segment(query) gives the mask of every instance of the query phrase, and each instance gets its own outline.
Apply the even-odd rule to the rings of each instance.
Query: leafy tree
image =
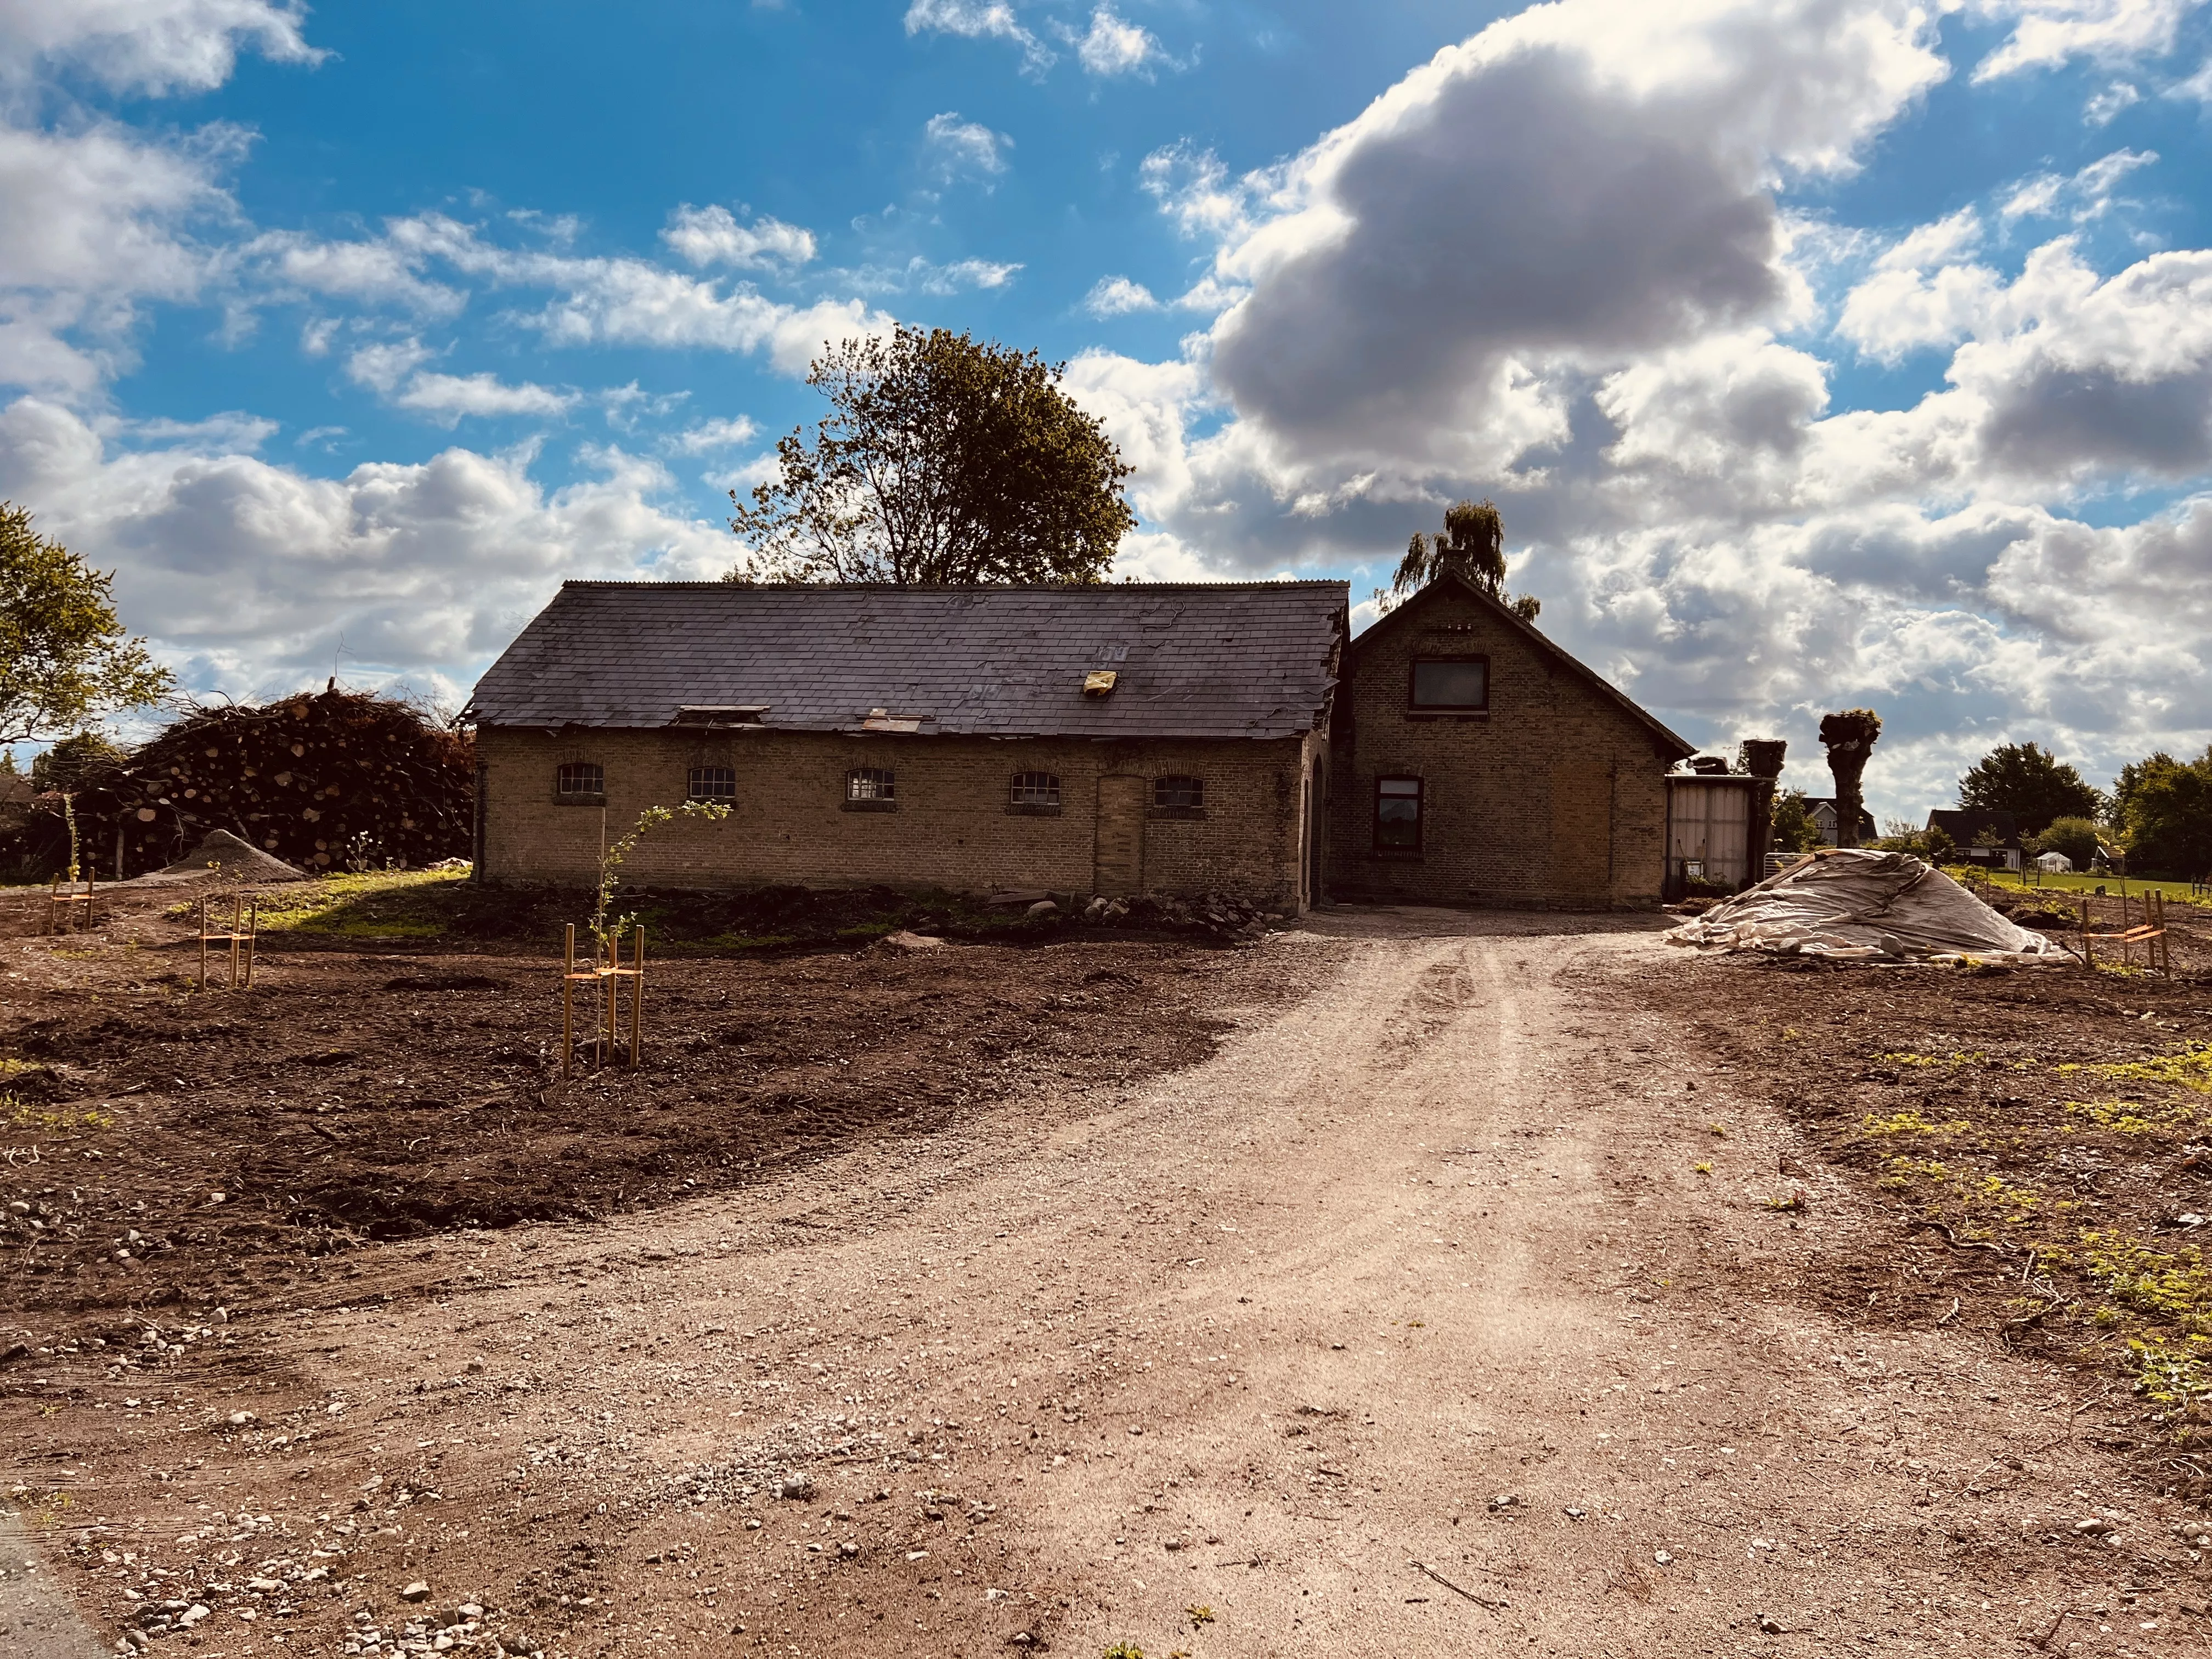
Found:
[[[1833,713],[1822,717],[1817,735],[1828,751],[1828,763],[1835,781],[1838,845],[1847,848],[1858,846],[1859,829],[1863,814],[1862,781],[1865,766],[1881,731],[1881,719],[1872,710],[1862,708]]]
[[[58,543],[33,532],[30,511],[0,501],[0,743],[29,740],[82,726],[102,714],[154,702],[173,689],[173,677],[153,661],[142,640],[125,633],[111,599],[112,574],[95,571]]]
[[[2076,769],[2031,743],[2000,745],[1972,767],[1959,781],[1958,798],[1961,809],[2011,811],[2023,835],[2039,833],[2060,817],[2097,818],[2106,809],[2106,802],[2100,791],[2082,779]]]
[[[1502,516],[1494,504],[1486,500],[1480,503],[1462,501],[1446,510],[1443,532],[1430,537],[1416,531],[1394,578],[1394,593],[1402,596],[1417,590],[1448,570],[1452,569],[1507,605],[1525,622],[1533,623],[1540,611],[1540,601],[1530,594],[1510,598],[1504,588],[1507,573]]]
[[[1802,790],[1793,790],[1779,795],[1774,802],[1771,821],[1772,844],[1776,851],[1791,854],[1807,853],[1826,843],[1808,808],[1807,797]]]
[[[33,758],[30,776],[33,787],[41,793],[52,791],[73,792],[106,780],[124,758],[124,751],[99,732],[82,732],[61,739]]]
[[[2193,878],[2212,874],[2212,747],[2202,757],[2185,764],[2161,752],[2124,769],[2120,791],[2128,870],[2145,874]]]
[[[1094,583],[1103,579],[1125,532],[1136,523],[1121,490],[1132,470],[1101,426],[1060,389],[1065,365],[943,329],[924,331],[899,326],[890,338],[856,339],[830,346],[811,366],[807,382],[829,398],[833,411],[813,429],[796,428],[776,444],[777,476],[754,488],[749,506],[732,489],[731,528],[753,548],[728,580],[883,582],[899,584]]]
[[[2056,852],[2066,856],[2077,872],[2089,870],[2105,839],[2097,823],[2087,817],[2067,816],[2057,818],[2033,839],[2033,851],[2036,854]]]

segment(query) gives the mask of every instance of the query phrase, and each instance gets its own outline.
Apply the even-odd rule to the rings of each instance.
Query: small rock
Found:
[[[771,1496],[787,1500],[805,1501],[816,1497],[817,1487],[811,1478],[803,1474],[787,1477],[774,1483],[770,1488]]]
[[[1026,914],[1030,919],[1040,920],[1060,915],[1060,908],[1056,902],[1049,899],[1043,899],[1027,907]]]
[[[1128,1426],[1127,1432],[1132,1436],[1141,1436],[1145,1430],[1139,1425],[1133,1425]]]
[[[258,1415],[249,1411],[240,1410],[229,1414],[228,1420],[233,1426],[246,1426],[258,1421]]]
[[[1164,1541],[1164,1548],[1170,1552],[1179,1552],[1186,1547],[1184,1540],[1180,1537],[1173,1537]]]
[[[857,1558],[860,1553],[860,1546],[855,1541],[847,1540],[840,1543],[839,1551],[841,1557],[849,1559]]]
[[[943,939],[921,934],[907,930],[901,930],[884,936],[884,944],[889,947],[907,951],[924,951],[942,948],[947,944]]]
[[[1758,1620],[1758,1627],[1764,1634],[1777,1635],[1784,1633],[1784,1627],[1776,1620],[1770,1615],[1761,1614]]]
[[[1109,908],[1109,901],[1102,896],[1092,897],[1084,914],[1088,921],[1097,921],[1103,918]]]
[[[248,1580],[246,1587],[250,1591],[264,1595],[278,1593],[285,1588],[281,1581],[258,1577]]]
[[[405,1601],[418,1602],[426,1600],[430,1593],[430,1588],[427,1583],[419,1580],[410,1583],[400,1592],[401,1598]]]
[[[210,1615],[211,1609],[204,1604],[195,1604],[177,1614],[175,1622],[179,1626],[189,1627],[204,1620]]]
[[[1670,1553],[1663,1549],[1655,1551],[1654,1559],[1657,1565],[1664,1566],[1671,1565],[1674,1559]]]
[[[1504,1510],[1516,1506],[1519,1501],[1516,1496],[1510,1494],[1498,1494],[1489,1500],[1488,1508],[1493,1513]]]

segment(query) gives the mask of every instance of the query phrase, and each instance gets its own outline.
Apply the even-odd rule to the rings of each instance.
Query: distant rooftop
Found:
[[[1348,625],[1348,583],[1109,584],[1085,587],[963,587],[568,581],[479,681],[467,713],[481,725],[647,728],[681,724],[747,725],[803,731],[899,731],[965,735],[1275,738],[1310,732],[1324,714]],[[1111,670],[1111,689],[1085,695],[1086,678]]]

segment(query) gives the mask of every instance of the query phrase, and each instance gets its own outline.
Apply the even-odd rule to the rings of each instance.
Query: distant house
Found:
[[[1960,809],[1930,811],[1925,828],[1931,831],[1940,828],[1951,838],[1962,861],[2018,871],[2022,866],[2022,850],[2017,819],[2012,812],[1999,810]]]
[[[1814,823],[1826,844],[1832,847],[1840,845],[1838,832],[1840,818],[1834,798],[1808,798],[1806,802],[1808,815]],[[1863,846],[1879,838],[1879,830],[1873,814],[1862,807],[1857,842]]]

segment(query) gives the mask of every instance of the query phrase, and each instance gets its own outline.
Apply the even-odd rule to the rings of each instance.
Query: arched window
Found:
[[[896,809],[895,774],[888,769],[853,769],[846,775],[843,810],[850,811],[891,811]]]
[[[556,799],[558,804],[603,805],[606,802],[603,766],[596,763],[572,762],[560,763],[556,768]]]
[[[1018,815],[1056,816],[1061,812],[1061,783],[1057,775],[1039,771],[1018,772],[1012,776],[1008,812]]]
[[[1206,815],[1204,781],[1197,777],[1171,775],[1155,779],[1151,817],[1166,818],[1204,818]]]
[[[735,773],[732,767],[701,766],[689,769],[687,785],[687,800],[710,803],[729,803],[735,799]]]

